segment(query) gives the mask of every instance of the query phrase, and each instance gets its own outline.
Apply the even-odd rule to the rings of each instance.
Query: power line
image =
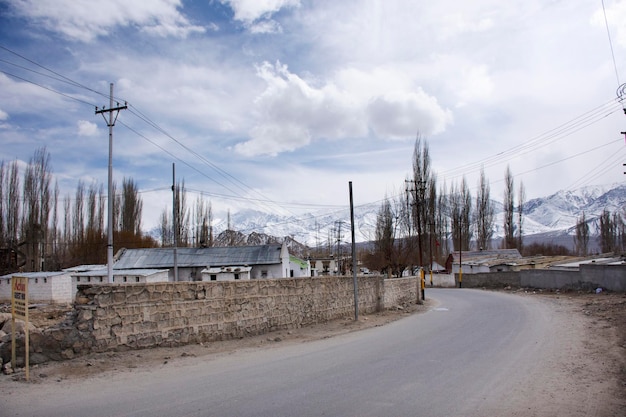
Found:
[[[616,62],[614,51],[611,35],[608,22],[604,0],[601,1],[607,33],[608,40],[610,48],[612,59],[613,64],[618,87],[621,85],[620,81],[619,74]]]

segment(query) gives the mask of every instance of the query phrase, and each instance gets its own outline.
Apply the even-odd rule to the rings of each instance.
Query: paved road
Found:
[[[240,352],[225,356],[190,359],[178,366],[149,371],[115,374],[106,378],[93,378],[86,381],[21,385],[19,395],[0,395],[0,415],[7,416],[283,416],[478,416],[523,415],[533,404],[530,374],[536,374],[553,352],[551,337],[559,323],[552,321],[550,307],[532,298],[465,289],[429,290],[426,295],[439,301],[437,306],[423,314],[413,315],[384,326],[308,343],[279,345],[273,349]]]

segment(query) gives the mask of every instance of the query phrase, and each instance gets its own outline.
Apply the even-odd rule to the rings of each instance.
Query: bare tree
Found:
[[[141,236],[142,199],[139,196],[139,192],[137,184],[130,178],[123,178],[120,209],[121,213],[121,232],[129,236]]]
[[[472,239],[471,216],[472,198],[465,177],[463,177],[460,189],[460,201],[461,205],[460,210],[461,220],[460,224],[461,230],[461,234],[462,250],[470,250],[471,241]]]
[[[515,248],[517,243],[515,237],[514,206],[514,180],[509,166],[507,166],[505,173],[504,209],[504,233],[503,248],[508,249]]]
[[[449,237],[449,197],[447,193],[445,181],[439,192],[437,206],[437,211],[435,224],[436,232],[435,243],[436,255],[435,257],[438,262],[443,262],[449,251],[449,247],[448,243]]]
[[[186,192],[184,180],[182,182],[177,184],[175,188],[176,216],[176,223],[175,225],[177,233],[177,240],[178,246],[185,247],[189,246],[189,212],[186,201],[187,192]]]
[[[171,217],[166,208],[162,213],[160,219],[161,246],[166,247],[173,245],[173,229],[170,221]]]
[[[212,213],[212,209],[210,201],[208,203],[200,196],[198,196],[196,202],[195,218],[194,222],[195,228],[195,234],[197,242],[196,245],[199,247],[209,247],[213,246]]]
[[[18,235],[21,206],[21,196],[19,190],[20,186],[19,173],[19,168],[16,160],[9,164],[7,193],[8,197],[7,204],[7,214],[6,223],[9,245],[12,248],[16,250],[19,237]]]
[[[84,206],[85,190],[85,186],[81,179],[79,180],[75,194],[74,206],[72,214],[72,225],[71,229],[72,235],[72,246],[79,246],[84,244],[85,232]]]
[[[602,213],[600,217],[600,234],[598,237],[602,253],[606,253],[613,252],[615,249],[615,226],[610,212],[605,209]]]
[[[519,189],[517,221],[517,247],[521,253],[523,247],[523,206],[525,202],[525,188],[523,182],[520,182]]]
[[[490,244],[494,231],[494,226],[495,212],[493,204],[490,198],[490,185],[485,175],[484,168],[481,168],[481,170],[476,199],[475,221],[476,227],[476,242],[479,249],[490,249]]]
[[[377,269],[380,269],[382,273],[391,272],[392,266],[394,262],[395,228],[394,218],[389,200],[385,199],[382,204],[377,215],[375,234],[375,247],[380,259],[380,264]]]
[[[176,215],[176,220],[172,219],[172,216],[166,208],[162,213],[160,224],[162,246],[172,246],[176,238],[176,245],[180,247],[185,247],[189,246],[189,237],[190,227],[189,210],[186,204],[186,189],[185,189],[184,181],[177,183],[174,189],[174,208]]]
[[[429,222],[428,214],[427,195],[427,186],[431,179],[431,160],[427,141],[423,141],[421,136],[418,132],[414,147],[413,160],[413,187],[414,208],[413,223],[417,232],[418,244],[418,261],[420,266],[423,266],[424,252],[425,245],[424,242],[424,234],[427,230],[427,226]]]
[[[55,183],[52,199],[52,216],[50,228],[49,243],[50,246],[49,263],[52,270],[60,269],[61,265],[59,257],[59,246],[60,242],[59,229],[59,186],[56,180]]]
[[[455,184],[451,184],[448,200],[451,229],[451,235],[453,247],[456,252],[462,250],[462,231],[461,208],[461,194],[457,189]]]
[[[577,254],[580,255],[585,256],[588,254],[589,234],[589,226],[586,219],[584,211],[581,216],[577,221],[576,228],[576,233],[574,237],[574,242]]]

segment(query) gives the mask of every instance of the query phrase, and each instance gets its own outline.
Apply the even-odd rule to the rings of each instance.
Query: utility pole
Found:
[[[349,195],[350,203],[351,225],[352,251],[352,271],[353,279],[354,295],[355,321],[358,321],[358,291],[357,268],[357,260],[356,251],[355,232],[354,209],[353,200],[352,181],[349,181]]]
[[[173,250],[174,272],[174,282],[178,282],[178,268],[177,255],[178,233],[179,230],[178,225],[178,220],[177,216],[178,206],[177,192],[175,178],[175,163],[172,163],[172,180],[173,202],[173,241]]]
[[[127,109],[127,102],[121,107],[118,102],[116,107],[114,107],[113,96],[114,84],[110,82],[110,95],[109,108],[103,107],[101,110],[96,107],[95,114],[102,114],[105,121],[109,129],[109,145],[108,168],[108,226],[107,257],[107,283],[113,283],[112,264],[113,266],[113,203],[114,199],[112,182],[113,182],[112,176],[113,168],[112,162],[113,144],[113,128],[117,119],[120,110]],[[109,116],[108,121],[104,113],[108,113]]]

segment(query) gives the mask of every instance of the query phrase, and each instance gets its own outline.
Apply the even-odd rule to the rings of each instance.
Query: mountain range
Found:
[[[626,214],[626,185],[615,184],[610,186],[588,186],[573,190],[563,190],[546,197],[532,199],[523,204],[523,234],[525,242],[535,242],[559,244],[571,248],[576,224],[584,213],[590,229],[590,243],[593,250],[594,236],[599,235],[599,218],[604,209],[614,213]],[[279,240],[287,237],[310,247],[323,246],[331,244],[351,242],[350,210],[347,205],[344,210],[321,211],[295,216],[286,216],[249,209],[231,214],[230,226],[238,233],[241,244],[256,244]],[[356,242],[365,242],[374,240],[375,234],[376,218],[381,202],[358,206],[354,208]],[[495,212],[494,231],[494,241],[503,238],[503,203],[492,200]],[[214,232],[218,241],[224,239],[225,226],[216,226]],[[216,224],[227,224],[217,219]],[[248,242],[246,236],[250,236],[252,241]]]

